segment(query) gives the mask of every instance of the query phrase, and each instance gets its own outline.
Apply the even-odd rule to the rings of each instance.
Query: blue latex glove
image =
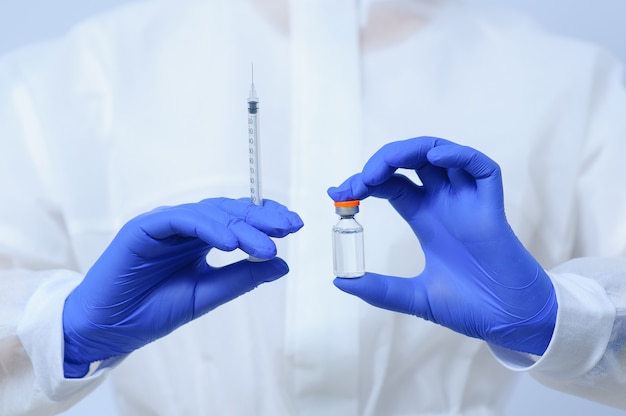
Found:
[[[274,280],[288,273],[288,265],[282,260],[276,257],[276,246],[269,236],[283,237],[300,229],[303,224],[299,216],[276,202],[265,200],[263,207],[255,206],[247,198],[239,200],[216,198],[194,203],[156,209],[132,219],[119,232],[79,285],[66,299],[63,317],[65,348],[64,368],[66,377],[81,377],[85,375],[91,362],[129,353],[134,350],[169,333],[178,327],[251,290],[260,284]],[[216,269],[206,263],[206,255],[212,247],[229,252],[238,248],[255,257],[270,260],[262,262],[242,261]]]
[[[328,193],[335,200],[363,199],[372,196],[388,199],[392,205],[409,224],[420,241],[426,259],[424,271],[414,278],[402,278],[369,273],[358,279],[335,279],[335,285],[342,290],[357,296],[374,306],[418,316],[447,327],[460,333],[511,349],[540,355],[544,353],[551,338],[556,320],[557,304],[553,287],[547,274],[516,237],[505,217],[500,167],[485,155],[471,148],[458,145],[442,139],[422,137],[388,144],[371,157],[361,173],[354,175],[337,188],[329,188]],[[399,168],[415,169],[423,185],[418,185],[395,171]]]

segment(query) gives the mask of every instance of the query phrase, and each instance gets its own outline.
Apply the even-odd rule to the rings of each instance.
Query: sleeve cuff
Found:
[[[81,379],[65,379],[63,369],[64,341],[63,337],[62,318],[64,303],[67,296],[80,281],[81,275],[64,271],[57,271],[48,280],[37,289],[28,302],[23,318],[17,327],[17,333],[24,348],[32,363],[36,384],[45,394],[49,399],[59,402],[68,400],[75,401],[85,396],[94,389],[104,380],[103,376],[109,368],[120,362],[124,357],[108,360],[98,363],[92,363],[89,373]]]
[[[529,371],[546,377],[563,379],[579,376],[591,370],[599,361],[605,353],[611,334],[616,312],[605,291],[596,281],[571,273],[549,274],[555,289],[558,305],[556,324],[550,344],[542,357],[510,350],[500,346],[489,344],[490,348],[498,360],[506,367],[515,371]]]

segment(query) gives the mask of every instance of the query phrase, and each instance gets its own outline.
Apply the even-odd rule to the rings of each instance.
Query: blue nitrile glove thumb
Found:
[[[256,206],[247,199],[235,200],[223,198],[216,198],[183,205],[159,208],[134,218],[124,225],[108,247],[88,272],[84,279],[66,299],[63,315],[65,350],[64,368],[66,377],[82,377],[87,373],[89,363],[128,353],[171,332],[178,327],[251,290],[262,283],[274,280],[288,273],[288,266],[281,258],[274,258],[277,249],[270,237],[283,237],[300,229],[303,224],[298,215],[274,201],[266,200],[263,206]],[[255,257],[270,260],[262,262],[252,262],[245,260],[219,268],[212,267],[206,263],[206,255],[212,247],[229,252],[238,248]]]
[[[335,279],[335,285],[344,291],[356,295],[372,305],[421,317],[466,335],[511,349],[540,355],[544,353],[551,338],[556,320],[557,304],[553,286],[547,274],[516,237],[505,217],[501,174],[499,165],[480,152],[442,139],[423,137],[387,144],[372,156],[360,174],[354,175],[337,188],[329,188],[329,195],[335,200],[362,199],[371,196],[386,198],[411,227],[421,243],[426,261],[423,273],[413,278],[401,278],[369,273],[358,279]],[[395,171],[399,168],[414,169],[422,182],[420,186]]]

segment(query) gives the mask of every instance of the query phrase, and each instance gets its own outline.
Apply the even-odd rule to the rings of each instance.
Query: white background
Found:
[[[598,43],[610,50],[626,64],[626,25],[623,21],[626,14],[626,2],[618,0],[469,0],[478,3],[494,3],[506,5],[532,15],[549,29],[558,33]],[[0,54],[25,44],[61,35],[74,23],[93,14],[133,0],[0,0]],[[626,413],[585,400],[552,391],[524,376],[516,388],[507,412],[507,416],[546,415],[626,415]],[[89,397],[64,414],[68,416],[88,415],[93,416],[115,416],[116,413],[112,403],[112,392],[106,383]]]

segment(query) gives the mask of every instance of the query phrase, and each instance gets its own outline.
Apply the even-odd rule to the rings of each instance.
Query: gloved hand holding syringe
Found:
[[[64,374],[65,378],[82,378],[90,371],[91,364],[114,357],[121,357],[172,332],[177,328],[250,291],[262,284],[278,279],[289,271],[287,263],[276,256],[276,246],[271,238],[282,238],[300,229],[303,224],[298,214],[270,199],[263,204],[259,179],[257,99],[252,85],[249,103],[249,125],[252,207],[247,200],[218,197],[172,206],[163,206],[138,215],[126,223],[86,274],[81,282],[67,297],[63,308]],[[206,256],[212,249],[229,252],[240,249],[249,255],[250,261],[242,260],[219,267],[212,266]]]

